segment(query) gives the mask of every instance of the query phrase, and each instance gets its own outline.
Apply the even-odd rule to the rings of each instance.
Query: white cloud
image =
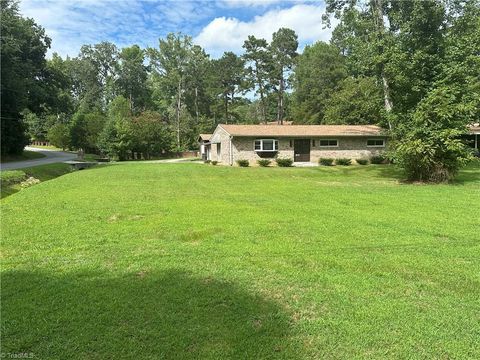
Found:
[[[280,3],[286,1],[284,0],[220,0],[218,5],[223,5],[229,7],[261,7],[268,6],[274,4]]]
[[[48,53],[57,52],[63,56],[67,55],[76,56],[83,44],[91,44],[103,41],[112,41],[121,46],[134,44],[139,31],[144,30],[142,36],[138,36],[140,43],[151,38],[153,34],[144,29],[144,18],[140,2],[125,0],[114,1],[76,0],[63,1],[59,0],[26,0],[20,3],[20,9],[23,15],[33,18],[37,23],[44,27],[48,36],[52,38],[52,50]]]
[[[215,56],[219,56],[225,51],[241,52],[244,41],[250,35],[271,40],[272,33],[283,27],[291,28],[297,33],[301,49],[305,44],[320,40],[329,41],[332,29],[325,29],[322,23],[322,15],[325,11],[325,7],[320,5],[300,4],[289,8],[271,10],[262,15],[256,16],[250,21],[246,22],[235,18],[218,17],[213,20],[206,26],[202,30],[194,40],[194,42],[202,46],[209,52]]]
[[[110,41],[121,47],[137,44],[143,47],[158,45],[158,39],[171,32],[197,33],[201,28],[201,24],[207,18],[211,18],[213,3],[208,2],[200,5],[194,1],[161,1],[139,0],[25,0],[20,3],[20,9],[22,14],[33,19],[39,24],[44,27],[48,36],[52,38],[52,50],[48,53],[57,52],[63,56],[67,55],[76,56],[83,44],[92,44],[104,41]]]

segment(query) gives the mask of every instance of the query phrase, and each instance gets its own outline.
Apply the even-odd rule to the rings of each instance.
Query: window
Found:
[[[312,140],[312,147],[315,147],[316,146],[316,142],[313,138]]]
[[[220,159],[221,155],[221,143],[218,143],[217,146],[217,160]]]
[[[368,139],[367,142],[367,147],[383,147],[385,146],[384,139]]]
[[[260,152],[271,152],[278,151],[278,140],[272,139],[259,139],[254,141],[254,150]]]
[[[338,140],[336,139],[321,139],[319,142],[319,146],[322,147],[338,147]]]

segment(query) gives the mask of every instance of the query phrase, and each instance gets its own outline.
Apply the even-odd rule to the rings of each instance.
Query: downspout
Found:
[[[230,161],[230,166],[234,165],[233,164],[233,146],[232,142],[233,136],[230,136],[229,139],[229,145]]]

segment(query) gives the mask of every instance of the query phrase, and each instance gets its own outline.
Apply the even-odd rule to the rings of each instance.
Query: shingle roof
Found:
[[[209,141],[212,135],[213,134],[199,134],[199,139],[203,140],[204,141]]]
[[[303,136],[375,136],[384,135],[382,128],[374,125],[290,125],[286,126],[282,125],[234,125],[220,124],[221,127],[232,136],[250,136],[254,137],[259,136],[266,136],[287,137],[292,136],[296,137]]]
[[[469,129],[471,133],[476,134],[480,134],[480,124],[476,123],[477,124],[473,124],[469,126]]]

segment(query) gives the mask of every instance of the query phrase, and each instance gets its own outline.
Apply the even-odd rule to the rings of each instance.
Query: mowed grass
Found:
[[[212,359],[285,359],[360,358],[371,359],[480,358],[480,233],[479,229],[480,167],[465,169],[453,185],[400,185],[397,172],[389,166],[293,168],[234,168],[196,164],[119,164],[71,173],[17,193],[2,200],[2,353],[32,353],[40,359],[121,359],[125,358]]]
[[[48,164],[14,170],[0,171],[0,178],[1,185],[0,194],[0,198],[3,198],[22,190],[20,183],[29,177],[33,177],[41,181],[47,181],[63,175],[72,171],[71,166],[64,163],[54,163],[52,164]]]

